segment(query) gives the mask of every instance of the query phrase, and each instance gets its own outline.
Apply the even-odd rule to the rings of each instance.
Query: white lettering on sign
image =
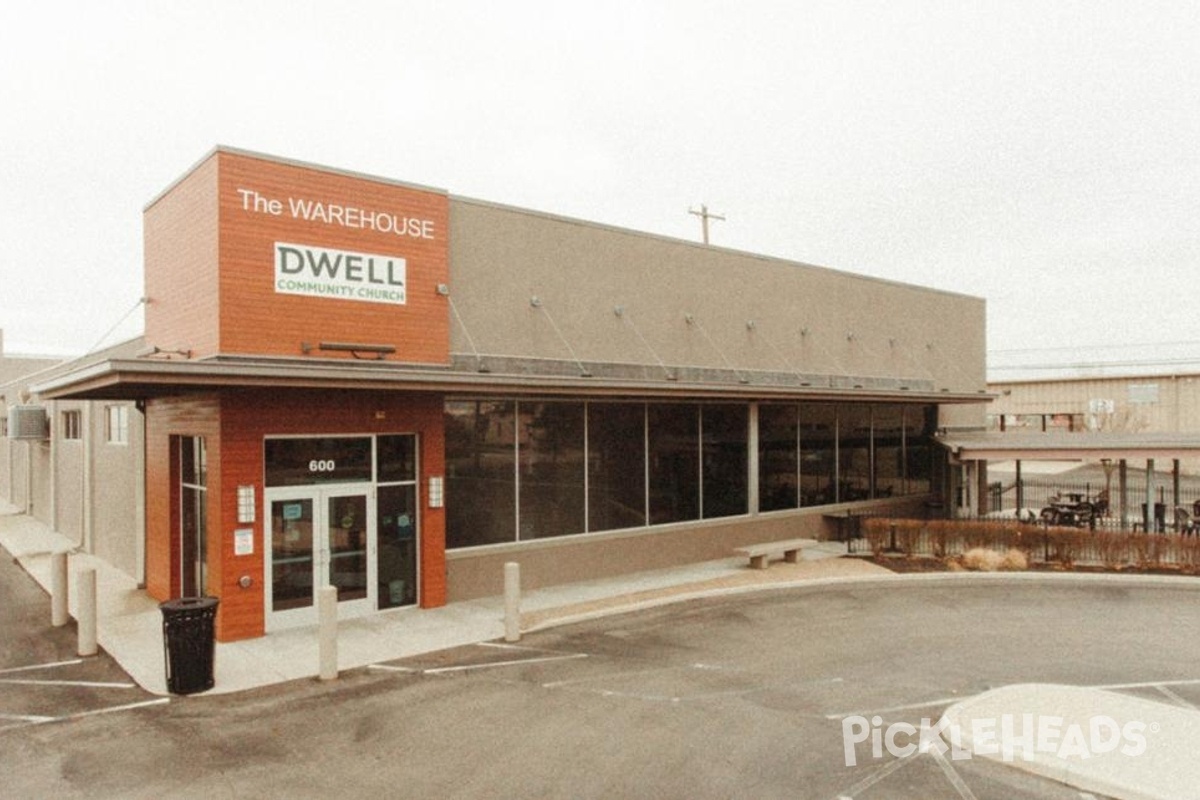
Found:
[[[275,242],[275,288],[277,293],[327,297],[402,305],[406,303],[406,259],[395,256],[344,251],[299,244]]]
[[[237,188],[242,210],[279,217],[287,215],[294,219],[344,227],[392,234],[402,237],[433,240],[436,235],[435,222],[428,219],[297,197],[287,197],[286,201],[265,196],[253,189]]]

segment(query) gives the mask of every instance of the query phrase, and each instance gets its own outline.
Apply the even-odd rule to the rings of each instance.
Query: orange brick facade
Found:
[[[171,436],[204,436],[208,452],[208,592],[220,598],[217,638],[226,641],[263,635],[265,628],[264,559],[268,546],[261,509],[264,486],[263,440],[273,435],[311,435],[416,434],[418,438],[418,495],[420,546],[421,607],[437,607],[446,603],[445,510],[428,506],[429,477],[444,474],[444,446],[442,432],[443,397],[434,394],[358,393],[301,390],[284,393],[260,390],[237,390],[223,393],[219,398],[165,398],[152,401],[147,408],[147,512],[147,591],[160,601],[179,594],[179,523],[177,496],[178,475],[171,461]],[[237,487],[253,486],[260,506],[254,524],[237,523]],[[253,527],[254,545],[251,555],[235,555],[234,530]],[[251,578],[249,588],[238,583],[243,576]]]
[[[221,150],[212,154],[146,209],[146,343],[164,353],[176,352],[191,359],[245,355],[329,360],[353,358],[351,351],[319,349],[322,342],[395,348],[388,360],[436,365],[449,364],[449,311],[439,287],[448,283],[448,198],[443,194]],[[442,395],[359,390],[227,388],[208,392],[154,397],[146,403],[146,590],[161,601],[179,595],[181,588],[179,471],[171,450],[176,437],[204,437],[207,454],[207,592],[220,598],[216,637],[227,642],[265,633],[265,566],[270,544],[264,530],[264,439],[275,435],[310,436],[416,434],[418,447],[419,606],[432,608],[447,602],[444,510],[429,507],[429,478],[444,474]],[[280,290],[280,244],[325,254],[324,276],[336,265],[343,282],[331,285],[341,294],[297,293]],[[238,522],[238,487],[253,487],[258,508],[254,523]],[[252,554],[235,555],[235,531],[253,528]],[[390,292],[387,303],[365,299],[368,292]],[[297,257],[290,266],[316,274]],[[373,263],[361,255],[386,257]]]
[[[145,210],[147,306],[146,340],[164,350],[187,350],[194,359],[214,355],[304,356],[323,341],[395,346],[394,361],[441,364],[449,362],[449,311],[437,288],[448,283],[448,197],[444,194],[218,150]],[[340,294],[302,295],[283,292],[276,277],[277,246],[283,244],[325,249],[336,253],[376,255],[395,259],[391,272],[385,264],[332,263],[341,276],[354,276]],[[401,281],[405,302],[373,302],[360,299],[373,291],[398,289]],[[295,275],[298,283],[314,277],[311,262]],[[324,358],[352,358],[348,352],[319,352]]]

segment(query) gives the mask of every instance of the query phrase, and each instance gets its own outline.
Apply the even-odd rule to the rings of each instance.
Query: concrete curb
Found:
[[[1127,800],[1165,800],[1182,796],[1200,785],[1200,765],[1193,756],[1200,745],[1200,711],[1106,690],[1074,686],[1042,684],[1019,684],[991,690],[952,705],[945,711],[939,724],[946,745],[961,758],[983,757],[1090,792]],[[1008,730],[1010,752],[1004,753],[1006,723]]]
[[[881,588],[915,584],[948,583],[1045,582],[1072,584],[1118,583],[1200,591],[1200,576],[1125,575],[1101,573],[1086,573],[1001,572],[987,573],[966,571],[951,573],[894,573],[883,575],[813,578],[691,591],[679,587],[662,590],[663,596],[576,614],[570,614],[545,620],[522,630],[522,633],[531,633],[571,624],[694,600],[759,592],[787,590],[817,591],[833,588]]]

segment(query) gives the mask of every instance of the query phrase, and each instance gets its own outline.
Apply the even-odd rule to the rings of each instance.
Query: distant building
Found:
[[[1060,376],[1037,379],[990,381],[988,387],[996,398],[987,409],[988,430],[1012,433],[1036,433],[1093,432],[1200,435],[1200,371],[1179,374],[1145,374],[1115,377],[1072,377]],[[1184,459],[1180,468],[1187,472],[1200,472],[1200,460]]]

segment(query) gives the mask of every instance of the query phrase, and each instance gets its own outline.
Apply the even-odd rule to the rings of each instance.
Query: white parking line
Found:
[[[1114,690],[1140,688],[1156,688],[1162,686],[1176,686],[1195,685],[1200,684],[1200,679],[1185,679],[1181,680],[1161,681],[1154,681],[1133,683],[1098,685],[1094,685],[1088,688],[1107,690]]]
[[[558,654],[565,654],[563,651],[519,645],[509,643],[489,642],[479,642],[475,644],[480,647],[486,647],[527,652],[536,652]]]
[[[13,715],[0,713],[0,720],[11,721],[35,723],[40,723],[52,721],[57,718],[53,717],[30,715]]]
[[[82,659],[75,659],[73,660],[47,663],[43,664],[18,667],[12,668],[0,669],[0,675],[35,670],[53,668],[64,666],[75,665],[83,663]]]
[[[886,764],[840,794],[838,797],[853,798],[880,782],[894,772],[915,759],[911,758],[896,758]]]
[[[503,667],[584,658],[589,657],[585,652],[575,654],[567,654],[556,656],[550,656],[539,658],[521,659],[490,663],[461,665],[423,670],[423,674],[437,674]]]
[[[1163,685],[1157,685],[1154,688],[1173,702],[1182,707],[1194,710],[1196,710],[1196,706],[1182,697],[1178,694],[1167,687]]]
[[[963,800],[978,800],[969,787],[947,759],[944,754],[935,748],[929,748],[926,752],[932,756],[941,768],[944,774]]]
[[[56,719],[64,721],[117,712],[170,703],[170,698],[163,697],[140,702],[79,712],[63,716]]]
[[[80,719],[93,716],[170,703],[170,698],[165,697],[140,702],[84,711],[56,717],[38,716],[20,716],[0,714],[0,720],[12,720],[18,723],[0,727],[0,732],[33,725],[38,725]]]
[[[824,719],[831,720],[843,719],[852,716],[867,716],[887,714],[893,712],[910,710],[929,707],[946,706],[968,699],[968,696],[957,696],[949,698],[943,698],[924,702],[863,711],[855,711],[840,713],[826,714]]]
[[[27,679],[0,679],[0,684],[73,687],[92,688],[114,688],[131,689],[136,688],[136,684],[130,683],[100,682],[82,681],[62,681]]]

